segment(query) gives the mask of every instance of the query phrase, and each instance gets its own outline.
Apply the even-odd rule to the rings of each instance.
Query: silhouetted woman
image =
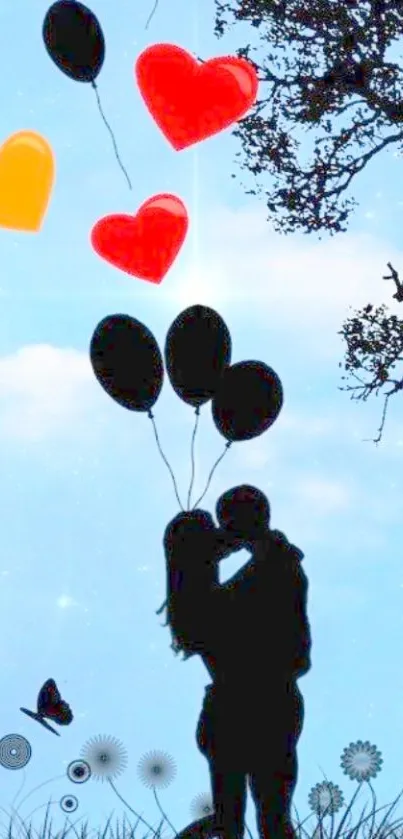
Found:
[[[216,526],[209,512],[202,510],[195,510],[178,514],[167,526],[164,536],[164,547],[166,559],[167,585],[167,601],[162,605],[167,607],[167,622],[170,628],[173,641],[172,647],[176,653],[183,652],[185,660],[195,654],[205,654],[206,642],[213,643],[218,627],[214,622],[219,618],[219,608],[224,605],[218,573],[218,562],[242,546],[241,540],[229,533],[221,532]],[[210,675],[214,678],[216,673],[209,668]]]

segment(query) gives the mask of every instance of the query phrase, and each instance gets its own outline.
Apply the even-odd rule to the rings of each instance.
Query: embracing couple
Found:
[[[203,660],[212,681],[207,687],[196,735],[197,745],[209,762],[214,809],[214,829],[211,834],[227,839],[243,839],[248,782],[256,809],[260,839],[294,839],[290,810],[297,779],[297,743],[303,726],[304,706],[296,681],[310,669],[311,636],[307,613],[307,580],[301,566],[302,552],[288,541],[283,533],[270,529],[270,507],[266,496],[254,487],[244,485],[233,488],[222,495],[216,504],[217,527],[208,511],[196,510],[179,514],[166,528],[164,542],[167,565],[167,621],[171,629],[174,652],[183,652],[186,659],[196,654]],[[251,559],[225,584],[219,584],[219,562],[243,547],[250,551]]]

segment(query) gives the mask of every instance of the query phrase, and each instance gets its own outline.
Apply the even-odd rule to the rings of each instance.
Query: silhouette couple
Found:
[[[174,652],[183,652],[186,659],[195,654],[201,657],[213,683],[207,686],[196,734],[197,747],[208,760],[215,816],[210,818],[210,834],[227,839],[243,839],[248,783],[255,806],[260,839],[295,839],[290,812],[298,771],[296,749],[303,725],[304,709],[303,698],[295,682],[310,669],[311,636],[307,613],[307,579],[301,567],[302,552],[288,541],[282,532],[270,529],[270,507],[266,496],[256,488],[244,485],[229,490],[220,497],[216,506],[218,528],[209,513],[203,510],[181,513],[165,528],[164,543],[167,565],[167,619],[172,635]],[[243,547],[250,551],[251,559],[225,584],[219,584],[219,562]]]

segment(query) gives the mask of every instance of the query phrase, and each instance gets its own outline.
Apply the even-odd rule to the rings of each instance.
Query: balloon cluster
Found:
[[[175,482],[174,476],[160,448],[152,410],[161,392],[165,370],[178,397],[196,410],[196,427],[201,407],[211,400],[213,422],[226,441],[226,450],[233,442],[256,438],[272,425],[281,410],[283,399],[281,382],[275,372],[264,363],[252,360],[231,364],[231,335],[221,315],[202,304],[187,309],[177,317],[168,330],[163,357],[155,337],[145,325],[128,315],[117,314],[105,317],[97,326],[91,339],[90,356],[95,376],[108,395],[120,405],[132,411],[146,412],[152,421],[158,446]],[[242,116],[256,99],[258,82],[254,66],[240,57],[212,58],[201,66],[182,48],[167,44],[160,44],[147,48],[137,59],[135,70],[138,85],[149,112],[174,149],[178,151],[228,127]],[[186,208],[175,196],[161,194],[147,200],[134,219],[125,215],[102,218],[93,229],[91,239],[93,246],[101,256],[127,272],[158,283],[174,260],[186,234],[188,223]],[[78,82],[90,83],[95,90],[102,115],[96,84],[105,56],[105,40],[100,23],[92,11],[77,0],[55,0],[44,17],[42,35],[48,54],[57,67],[70,78]]]
[[[172,387],[181,400],[195,409],[197,419],[203,405],[211,400],[213,421],[221,436],[226,439],[226,449],[233,443],[258,437],[276,421],[283,404],[283,389],[278,375],[265,363],[251,360],[231,364],[232,342],[227,325],[217,312],[206,306],[198,304],[190,307],[179,314],[170,326],[165,340],[164,359],[155,337],[147,327],[135,318],[121,314],[106,316],[96,327],[90,343],[90,359],[95,376],[108,395],[121,406],[136,412],[145,412],[154,421],[152,410],[162,390],[165,369]]]

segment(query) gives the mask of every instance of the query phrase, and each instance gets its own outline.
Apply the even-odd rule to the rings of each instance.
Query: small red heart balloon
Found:
[[[135,65],[136,80],[142,96],[152,117],[175,150],[180,150],[218,133],[243,117],[256,100],[258,88],[258,81],[255,69],[247,60],[235,57],[219,57],[200,63],[181,47],[168,44],[158,44],[147,48],[140,54]]]
[[[91,242],[94,249],[100,256],[118,268],[135,277],[159,284],[173,263],[185,239],[188,227],[188,217],[186,209],[182,201],[174,195],[166,194],[158,194],[143,203],[135,216],[125,215],[112,215],[101,218],[94,226],[91,233]]]

